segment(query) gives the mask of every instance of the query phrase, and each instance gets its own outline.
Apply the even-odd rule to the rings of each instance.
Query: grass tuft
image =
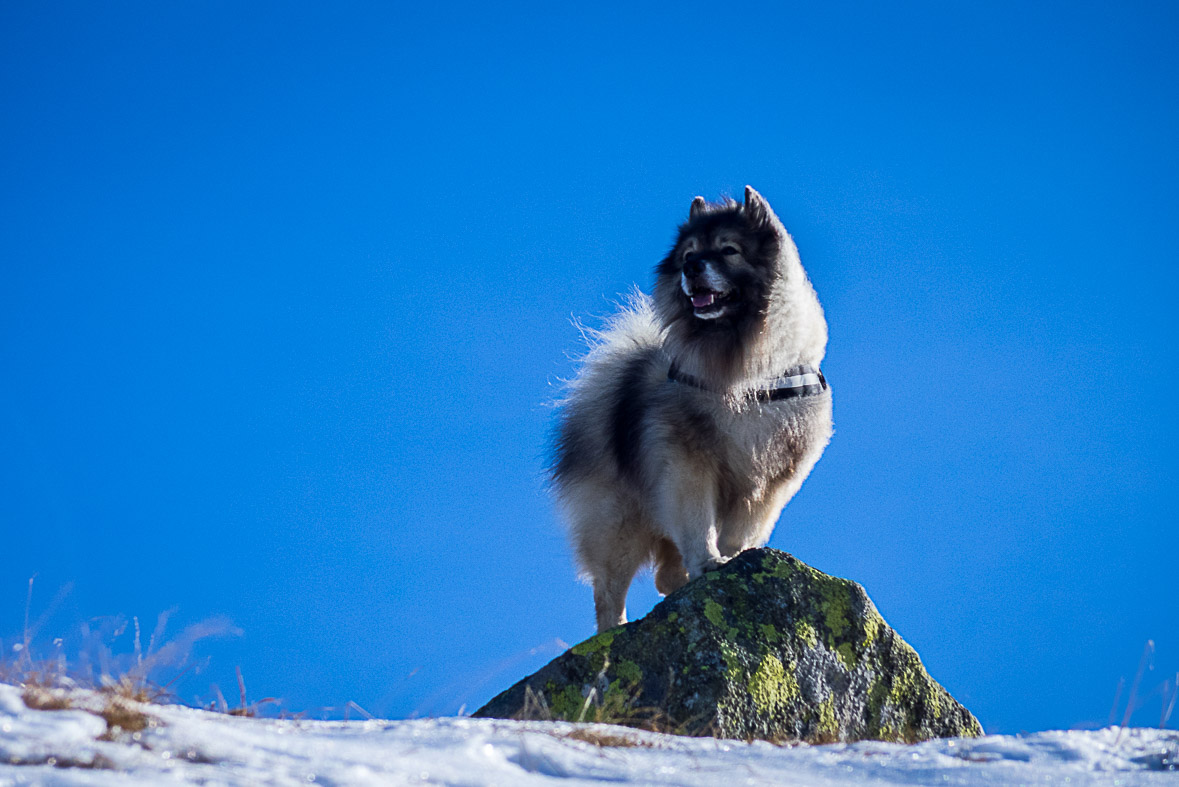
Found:
[[[576,728],[562,736],[563,738],[588,743],[598,747],[612,747],[631,748],[638,747],[649,748],[653,745],[647,741],[605,730],[595,726],[587,726]]]
[[[682,721],[674,720],[663,707],[637,705],[638,694],[621,699],[619,695],[610,696],[603,702],[597,687],[591,687],[576,719],[560,717],[553,713],[543,693],[526,686],[523,706],[515,718],[519,720],[562,721],[600,725],[610,725],[649,732],[682,736],[715,737],[717,730],[715,716],[710,720],[704,716]]]
[[[32,709],[50,711],[70,709],[74,707],[73,701],[66,689],[40,685],[36,683],[25,683],[22,687],[22,693],[21,697],[26,706]]]
[[[108,694],[105,702],[99,710],[93,712],[105,721],[108,730],[98,739],[107,741],[118,740],[123,734],[132,734],[141,732],[151,726],[155,726],[159,724],[157,720],[141,710],[139,702],[116,695]]]

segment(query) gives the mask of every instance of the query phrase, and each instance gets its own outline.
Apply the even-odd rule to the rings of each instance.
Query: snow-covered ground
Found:
[[[123,732],[115,741],[99,740],[107,731],[106,721],[86,709],[30,710],[15,687],[0,684],[0,785],[120,785],[186,783],[213,785],[395,785],[406,784],[479,785],[575,785],[602,782],[653,785],[698,785],[1047,784],[1092,785],[1179,784],[1179,732],[1151,729],[1045,732],[1020,737],[993,736],[972,740],[941,740],[910,746],[869,742],[847,745],[781,747],[762,742],[750,744],[626,731],[604,726],[446,718],[425,720],[337,722],[243,718],[175,706],[142,706],[154,723],[134,736]],[[607,744],[624,741],[632,745],[599,745],[582,739],[603,735]],[[89,694],[92,708],[100,710],[102,699]],[[84,695],[73,704],[88,705]]]

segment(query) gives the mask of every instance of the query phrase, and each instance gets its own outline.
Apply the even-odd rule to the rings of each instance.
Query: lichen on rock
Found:
[[[786,553],[765,548],[747,551],[664,599],[645,618],[591,637],[491,700],[475,716],[612,722],[684,734],[739,738],[823,742],[874,739],[911,742],[937,737],[981,735],[979,722],[928,675],[915,651],[887,625],[859,584],[821,573]]]

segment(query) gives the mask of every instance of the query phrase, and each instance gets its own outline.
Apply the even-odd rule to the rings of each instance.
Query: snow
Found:
[[[115,741],[99,740],[107,725],[95,712],[106,700],[80,691],[71,695],[73,710],[32,710],[25,706],[17,687],[0,684],[0,785],[143,785],[174,784],[237,785],[383,785],[428,784],[473,787],[484,785],[582,785],[600,782],[643,785],[893,785],[897,784],[952,785],[1049,784],[1094,785],[1179,784],[1179,732],[1147,729],[1042,732],[1029,735],[940,740],[909,746],[876,742],[792,747],[670,736],[596,725],[447,718],[419,720],[342,722],[243,718],[167,704],[142,706],[155,722],[138,734],[120,733]],[[633,746],[600,746],[569,735],[622,737]]]

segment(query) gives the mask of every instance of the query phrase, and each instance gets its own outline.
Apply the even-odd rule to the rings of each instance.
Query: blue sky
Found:
[[[995,3],[538,6],[130,2],[109,4],[5,4],[0,16],[0,524],[0,636],[7,650],[22,634],[28,578],[37,575],[31,612],[41,653],[99,616],[138,616],[146,628],[173,606],[172,629],[224,614],[243,634],[197,646],[208,665],[175,684],[181,700],[209,699],[214,682],[233,697],[239,665],[252,697],[279,696],[290,710],[337,708],[349,701],[391,718],[470,709],[593,631],[591,593],[578,582],[542,476],[557,386],[580,342],[569,318],[602,316],[633,282],[646,287],[691,199],[759,188],[793,233],[831,324],[825,372],[834,389],[836,436],[769,542],[825,571],[858,580],[936,676],[995,732],[1104,723],[1120,676],[1132,677],[1147,638],[1158,647],[1144,690],[1179,672],[1175,543],[1175,233],[1179,210],[1179,15],[1172,4]],[[658,600],[647,577],[631,590],[632,618]],[[1158,724],[1158,696],[1134,720]],[[108,646],[130,652],[126,632]]]

